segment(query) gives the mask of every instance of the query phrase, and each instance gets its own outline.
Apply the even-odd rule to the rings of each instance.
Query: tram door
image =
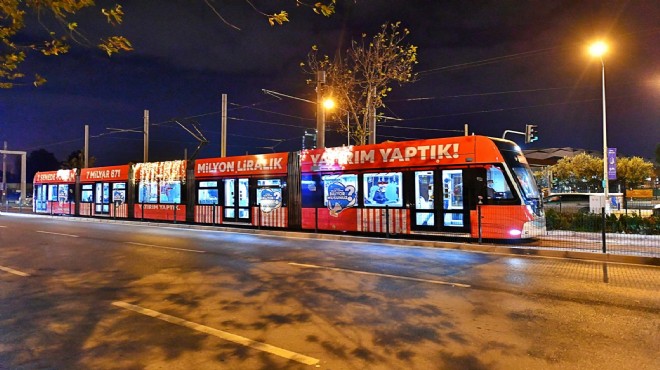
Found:
[[[250,206],[249,178],[239,178],[235,179],[224,179],[224,221],[248,223],[251,221]]]
[[[99,182],[95,184],[95,214],[109,214],[110,194],[110,183],[106,182]]]
[[[441,195],[442,203],[440,207],[439,225],[441,230],[446,231],[465,231],[469,230],[469,208],[466,201],[464,184],[465,182],[464,169],[453,169],[449,170],[440,170]]]
[[[467,233],[470,229],[470,209],[474,209],[476,203],[472,198],[475,192],[472,186],[465,185],[474,183],[476,173],[471,169],[447,169],[445,170],[431,170],[417,171],[413,172],[414,182],[415,207],[411,210],[412,220],[412,229],[419,230]]]
[[[34,201],[36,205],[35,209],[37,213],[38,212],[47,212],[47,206],[48,196],[47,198],[48,185],[44,184],[40,184],[35,186],[35,197]]]

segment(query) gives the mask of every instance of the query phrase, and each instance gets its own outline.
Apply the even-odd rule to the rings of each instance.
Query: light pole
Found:
[[[326,98],[324,99],[322,104],[325,111],[329,111],[335,108],[336,106],[336,102],[330,97],[331,98]],[[350,112],[341,108],[337,108],[340,110],[346,112],[347,116],[347,146],[350,146]],[[341,122],[341,117],[340,120]]]
[[[608,170],[608,154],[606,120],[606,105],[605,82],[605,66],[603,56],[608,51],[608,45],[601,41],[598,41],[590,46],[589,51],[591,55],[600,59],[602,67],[602,86],[603,128],[603,183],[605,202],[605,210],[606,214],[610,213],[609,191]]]

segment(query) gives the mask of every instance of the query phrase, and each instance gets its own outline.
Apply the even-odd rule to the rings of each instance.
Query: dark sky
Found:
[[[185,147],[191,154],[197,143],[186,131],[167,122],[173,118],[194,117],[210,142],[199,156],[212,158],[220,154],[220,110],[222,93],[229,95],[228,155],[299,150],[304,128],[315,128],[315,106],[290,99],[278,100],[262,93],[262,88],[312,100],[316,96],[299,66],[314,43],[325,53],[333,54],[364,33],[374,35],[385,21],[399,21],[411,31],[407,42],[418,46],[418,82],[394,87],[384,114],[403,119],[379,124],[378,141],[450,136],[461,133],[466,122],[473,133],[501,137],[505,129],[523,131],[526,124],[537,124],[541,140],[523,146],[523,136],[508,136],[524,148],[569,147],[602,150],[601,65],[586,54],[586,45],[597,38],[607,38],[611,43],[611,52],[606,57],[608,144],[623,154],[651,158],[660,138],[660,2],[651,0],[629,1],[461,1],[377,0],[339,1],[338,13],[327,19],[306,8],[289,7],[291,23],[273,28],[243,1],[214,1],[219,12],[242,30],[227,27],[201,0],[129,1],[123,3],[126,17],[118,32],[131,39],[136,51],[109,58],[97,50],[74,46],[72,53],[58,58],[33,57],[24,71],[42,73],[50,82],[41,88],[23,87],[0,91],[0,141],[7,141],[10,149],[32,151],[43,147],[62,160],[73,151],[83,148],[84,124],[89,124],[91,136],[107,133],[106,127],[141,129],[144,108],[150,110],[151,127],[150,160],[182,159]],[[101,166],[142,160],[142,136],[136,132],[92,137],[89,152]],[[79,22],[92,36],[106,29],[102,18],[83,15]],[[267,11],[276,11],[292,1],[255,1]],[[327,132],[327,146],[342,145],[346,138]]]

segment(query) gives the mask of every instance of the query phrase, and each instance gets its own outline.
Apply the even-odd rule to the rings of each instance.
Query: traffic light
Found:
[[[317,131],[314,129],[306,129],[302,139],[302,149],[315,149],[317,146]]]
[[[537,125],[526,124],[525,139],[525,143],[530,143],[538,140],[539,139],[538,134]]]

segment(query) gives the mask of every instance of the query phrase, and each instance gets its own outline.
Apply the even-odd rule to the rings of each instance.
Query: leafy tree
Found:
[[[21,71],[20,66],[30,54],[40,53],[46,56],[57,56],[68,53],[72,44],[98,48],[110,56],[116,53],[133,50],[130,40],[120,35],[112,35],[102,38],[97,44],[89,39],[76,21],[76,16],[88,8],[98,7],[93,0],[0,0],[0,88],[12,88],[16,86],[32,84],[39,87],[47,80],[36,72],[31,78]],[[300,0],[290,0],[294,5],[310,7],[315,13],[329,16],[334,13],[336,0],[325,0],[312,3]],[[114,26],[121,25],[124,14],[121,4],[117,4],[111,8],[100,8],[99,18]],[[37,41],[25,43],[19,41],[19,34],[25,27],[31,16],[41,28],[42,34]],[[255,11],[266,18],[271,25],[281,25],[289,20],[287,12],[283,10],[277,13],[267,13],[256,7],[251,0],[243,0]],[[210,0],[202,0],[222,21],[233,28],[241,30],[223,17],[216,7],[211,4]]]
[[[625,189],[631,189],[640,185],[644,184],[647,178],[652,177],[654,173],[654,168],[653,163],[647,161],[640,157],[622,157],[617,159],[617,179],[623,184]]]
[[[340,123],[338,131],[345,133],[349,130],[348,121],[344,123],[343,117],[348,115],[352,124],[349,132],[358,145],[366,144],[376,121],[382,118],[382,114],[376,113],[378,109],[384,107],[383,99],[392,89],[391,85],[395,82],[401,84],[413,81],[416,77],[413,73],[413,67],[417,62],[417,47],[404,42],[409,33],[407,29],[400,29],[400,22],[383,24],[380,31],[370,40],[364,33],[360,41],[352,40],[350,48],[346,50],[344,55],[338,53],[332,59],[327,55],[320,57],[316,46],[312,47],[306,62],[301,63],[304,72],[316,75],[320,71],[325,71],[327,85],[325,94],[334,99],[340,108],[333,113]]]
[[[39,149],[31,152],[26,159],[26,176],[28,181],[34,178],[35,172],[46,171],[52,171],[60,169],[60,161],[56,159],[54,154],[44,149]]]
[[[575,156],[563,158],[559,160],[556,164],[550,167],[555,180],[574,189],[578,189],[586,184],[588,190],[599,190],[602,183],[603,171],[603,159],[583,152]],[[654,167],[652,163],[647,161],[640,157],[619,157],[617,160],[617,180],[623,185],[625,197],[625,189],[636,187],[644,183],[646,179],[653,176],[654,172]]]
[[[68,159],[61,164],[63,169],[77,169],[79,174],[83,167],[84,161],[84,150],[78,150],[69,154]],[[89,163],[86,167],[92,167],[96,160],[96,157],[89,157]]]
[[[580,153],[574,156],[562,158],[554,165],[550,167],[554,178],[559,183],[569,187],[575,191],[586,186],[590,190],[594,190],[598,187],[602,180],[603,164],[602,159],[585,153]]]

